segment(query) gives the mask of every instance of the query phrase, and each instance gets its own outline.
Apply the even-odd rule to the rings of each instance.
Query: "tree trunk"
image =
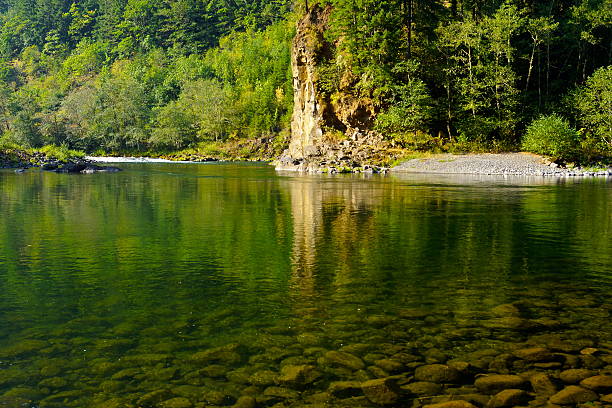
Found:
[[[531,75],[533,67],[533,63],[536,49],[536,39],[534,39],[534,41],[530,58],[529,62],[528,73],[526,80],[525,92],[526,91],[528,91],[530,80]]]

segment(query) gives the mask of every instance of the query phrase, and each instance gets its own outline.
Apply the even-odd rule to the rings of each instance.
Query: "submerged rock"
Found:
[[[4,348],[0,349],[0,358],[12,358],[27,355],[38,351],[50,345],[47,342],[39,340],[23,340],[11,346]]]
[[[278,379],[279,384],[297,388],[302,388],[316,381],[322,374],[313,366],[309,365],[288,365],[281,368],[281,373]]]
[[[253,374],[249,377],[249,382],[254,385],[259,386],[266,386],[275,384],[278,375],[276,372],[269,370],[263,370],[257,372]]]
[[[592,391],[578,386],[570,385],[565,388],[557,393],[550,397],[549,401],[554,404],[563,405],[572,405],[577,404],[584,403],[597,400],[598,398],[597,394]]]
[[[487,408],[498,408],[513,407],[527,403],[531,398],[529,394],[523,390],[513,389],[509,389],[500,392],[493,396],[487,405]]]
[[[62,368],[55,365],[49,365],[42,367],[40,370],[40,375],[44,377],[53,377],[57,376],[62,372]]]
[[[128,368],[119,371],[111,376],[112,381],[113,380],[124,380],[133,378],[138,375],[142,374],[142,370],[139,368]]]
[[[432,364],[418,367],[415,372],[415,379],[418,381],[424,381],[436,383],[455,383],[459,381],[461,377],[458,370],[443,364]]]
[[[229,366],[237,364],[241,362],[242,358],[238,351],[239,345],[232,344],[203,351],[194,354],[190,357],[194,362],[201,363],[217,363],[227,365]]]
[[[358,357],[351,354],[345,352],[335,351],[330,351],[325,353],[324,357],[326,361],[333,365],[336,365],[348,368],[352,370],[359,370],[365,368],[365,363]]]
[[[161,408],[192,408],[193,406],[192,402],[188,399],[183,397],[177,397],[162,402],[159,406]]]
[[[442,391],[443,387],[441,385],[431,382],[421,381],[410,383],[402,386],[401,389],[408,391],[412,394],[420,397],[423,396],[430,396],[439,395]]]
[[[550,377],[549,375],[542,373],[538,373],[530,376],[530,382],[535,392],[540,396],[549,397],[557,392],[558,388],[554,381]]]
[[[581,381],[580,384],[583,387],[594,391],[601,394],[605,394],[612,391],[612,376],[606,375],[599,375],[597,376],[590,377]]]
[[[595,375],[594,371],[587,369],[570,369],[563,371],[559,374],[559,378],[566,384],[577,384],[584,379]]]
[[[170,391],[165,389],[157,390],[148,393],[140,397],[137,402],[137,405],[141,407],[154,407],[159,404],[163,401],[170,399],[173,395]]]
[[[497,306],[492,309],[491,308],[491,313],[496,316],[501,317],[513,316],[516,317],[520,316],[520,310],[513,304],[503,304]]]
[[[134,406],[132,405],[120,398],[113,398],[108,400],[107,400],[100,403],[99,404],[95,404],[93,408],[131,408]],[[1,403],[0,406],[2,406]]]
[[[82,161],[75,161],[66,163],[56,162],[48,162],[41,165],[42,170],[55,172],[58,173],[80,173],[87,174],[103,172],[118,172],[122,170],[113,166],[100,166],[84,160]]]
[[[523,349],[518,350],[513,353],[518,358],[531,362],[546,362],[554,360],[555,356],[548,350],[544,348],[540,347],[535,347],[531,348]]]
[[[232,405],[236,400],[234,397],[223,392],[214,390],[206,390],[202,395],[203,399],[210,404],[215,405],[220,405],[224,406],[227,405]]]
[[[529,385],[528,381],[521,377],[516,375],[486,375],[488,376],[483,376],[476,379],[475,384],[479,391],[489,395],[496,394],[501,391],[508,389],[524,389]]]
[[[42,380],[39,384],[40,387],[57,388],[62,388],[68,385],[68,383],[66,379],[61,377],[53,377]]]
[[[181,385],[171,389],[172,394],[178,396],[187,398],[191,400],[197,400],[201,395],[201,388],[196,386],[188,385]]]
[[[397,385],[395,380],[388,378],[381,379],[376,379],[367,381],[361,384],[361,389],[368,400],[378,405],[390,405],[396,403],[400,397],[401,390]]]
[[[199,369],[199,373],[206,377],[217,378],[221,378],[225,377],[228,371],[227,367],[220,365],[216,364],[212,364],[200,370]]]
[[[389,373],[394,374],[401,372],[405,367],[402,363],[396,360],[392,359],[381,359],[375,361],[374,364],[378,367],[384,370]]]
[[[256,408],[256,400],[254,397],[250,396],[243,396],[239,398],[238,399],[234,405],[232,405],[232,408]]]
[[[272,397],[279,398],[285,400],[297,399],[300,394],[296,391],[292,390],[288,388],[272,386],[265,389],[263,395],[267,397]]]
[[[505,329],[522,330],[530,327],[528,321],[519,317],[513,316],[504,317],[487,320],[482,323],[485,328],[498,329]]]
[[[334,397],[342,399],[346,398],[355,397],[363,394],[361,387],[361,383],[357,381],[339,381],[331,383],[328,389],[329,394],[333,395]]]
[[[81,173],[86,174],[90,174],[104,172],[108,172],[112,173],[121,171],[121,169],[116,167],[110,166],[105,166],[91,165],[91,164],[86,166],[82,171],[81,169]]]

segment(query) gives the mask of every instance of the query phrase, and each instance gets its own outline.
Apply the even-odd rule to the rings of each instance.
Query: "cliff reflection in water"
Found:
[[[586,278],[609,280],[605,265],[611,265],[609,205],[612,191],[609,184],[595,180],[579,182],[540,178],[500,178],[465,176],[411,175],[382,179],[307,177],[290,179],[280,185],[290,191],[293,225],[293,283],[308,293],[318,289],[321,293],[352,296],[388,299],[394,296],[411,299],[417,303],[424,302],[435,293],[454,294],[447,302],[459,301],[461,293],[477,293],[476,298],[468,298],[471,308],[480,307],[476,303],[493,304],[503,298],[505,287],[535,283],[544,278],[558,279]]]

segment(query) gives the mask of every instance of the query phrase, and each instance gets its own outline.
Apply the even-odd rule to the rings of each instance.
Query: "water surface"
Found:
[[[120,164],[124,172],[111,174],[69,175],[31,170],[23,174],[0,170],[0,396],[0,403],[41,407],[140,406],[143,394],[167,389],[167,397],[186,397],[192,404],[210,403],[216,392],[218,403],[229,404],[242,395],[255,395],[264,407],[282,401],[300,406],[336,380],[364,380],[389,374],[376,369],[373,360],[408,351],[422,364],[459,358],[469,360],[484,349],[505,351],[547,335],[603,348],[611,347],[612,241],[612,183],[603,179],[563,180],[542,178],[416,175],[368,176],[361,175],[313,176],[279,173],[264,164]],[[290,396],[263,395],[278,381],[258,378],[278,374],[284,365],[309,364],[321,371],[321,377]],[[334,366],[324,358],[328,350],[347,350],[365,360],[365,369],[353,370]],[[225,346],[240,359],[202,357],[202,352]],[[520,321],[495,312],[497,306],[511,303],[521,310]]]

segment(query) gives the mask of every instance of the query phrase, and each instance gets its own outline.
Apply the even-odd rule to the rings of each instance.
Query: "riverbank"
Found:
[[[85,157],[83,153],[53,146],[47,146],[38,150],[34,149],[24,149],[14,146],[6,146],[0,149],[0,169],[16,169],[20,171],[31,168],[39,168],[43,170],[61,173],[83,173],[116,172],[121,170],[111,166],[99,166],[92,160]]]
[[[572,177],[591,176],[612,177],[612,166],[563,166],[551,161],[545,157],[529,153],[493,153],[447,154],[415,153],[397,149],[380,149],[371,157],[372,164],[363,164],[364,160],[359,161],[351,160],[347,153],[341,161],[323,162],[306,160],[292,161],[282,157],[273,162],[277,170],[305,173],[385,173],[389,172],[402,173],[461,174]],[[202,149],[187,150],[173,153],[154,153],[148,152],[141,155],[121,154],[113,154],[102,156],[86,156],[81,152],[49,146],[37,150],[19,148],[15,146],[0,148],[0,168],[21,168],[40,167],[46,170],[73,172],[85,170],[92,171],[103,171],[107,169],[93,167],[95,162],[102,163],[129,161],[156,162],[184,162],[245,161],[273,161],[272,150],[264,150],[265,140],[257,140],[247,147],[241,144],[242,154],[235,143],[221,143]],[[413,157],[401,161],[408,155]],[[392,166],[391,160],[399,164]],[[382,159],[388,155],[387,161]]]
[[[460,155],[448,154],[438,154],[426,157],[416,158],[405,161],[390,170],[394,172],[413,173],[463,174],[498,175],[544,176],[566,177],[583,176],[612,176],[612,167],[591,168],[587,167],[563,167],[556,163],[549,160],[545,157],[528,153],[502,153],[500,154],[464,154]]]

